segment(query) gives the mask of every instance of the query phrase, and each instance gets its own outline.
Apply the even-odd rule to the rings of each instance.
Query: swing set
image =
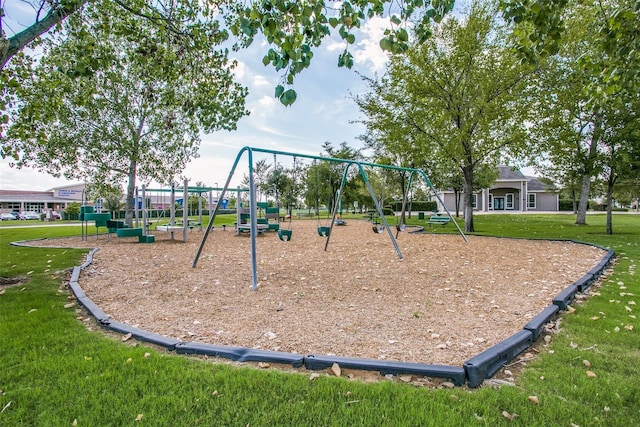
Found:
[[[292,235],[292,212],[293,211],[289,210],[289,215],[288,228],[284,229],[280,228],[278,231],[278,236],[281,241],[287,242],[291,239]],[[296,182],[296,156],[294,156],[293,161],[293,181],[290,190],[289,201],[290,207],[293,202],[294,187]],[[279,206],[278,194],[277,187],[278,189],[279,173],[277,169],[276,153],[274,153],[274,167],[276,175],[276,206],[280,207]]]
[[[317,216],[317,232],[320,237],[328,237],[331,229],[332,228],[328,225],[331,218],[327,218],[326,225],[322,225],[320,217],[319,196],[319,172],[316,163],[315,159],[313,167],[315,174],[315,186],[314,190],[315,196],[315,212]],[[336,202],[335,201],[339,199],[337,192],[335,199],[329,201],[329,206]],[[332,175],[330,171],[330,181],[332,181]]]
[[[325,157],[251,147],[246,147],[241,149],[238,153],[219,197],[223,199],[228,191],[231,181],[240,162],[246,152],[247,157],[249,177],[249,202],[250,212],[257,212],[257,203],[254,170],[254,153],[273,154],[275,162],[276,154],[294,158],[294,171],[293,184],[291,188],[291,196],[293,196],[293,187],[295,183],[295,168],[298,157],[346,165],[339,188],[336,193],[336,199],[333,203],[331,221],[328,227],[318,227],[318,234],[325,238],[324,250],[327,251],[333,227],[336,223],[341,195],[347,180],[349,170],[353,167],[357,168],[374,203],[376,212],[382,224],[375,224],[374,232],[381,234],[386,230],[399,258],[403,258],[402,254],[381,207],[365,171],[364,167],[369,167],[409,172],[409,178],[407,188],[411,188],[412,179],[416,175],[421,176],[427,184],[432,192],[447,212],[451,216],[426,174],[423,170],[419,169],[362,162],[354,160]],[[250,215],[251,260],[252,272],[252,290],[257,290],[258,286],[257,273],[257,246],[256,239],[259,232],[256,215]],[[218,211],[218,205],[216,205],[210,218],[192,263],[192,267],[195,268],[211,230]],[[290,241],[292,234],[292,225],[290,216],[288,230],[278,229],[278,237],[285,242]],[[465,242],[469,241],[455,221],[453,222]]]

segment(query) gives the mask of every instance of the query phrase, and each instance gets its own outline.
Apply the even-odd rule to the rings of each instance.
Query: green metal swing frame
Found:
[[[339,201],[351,167],[356,167],[363,179],[374,204],[377,212],[382,221],[383,233],[385,229],[399,258],[404,259],[402,254],[385,216],[364,168],[369,167],[392,170],[405,171],[410,172],[407,188],[407,192],[411,185],[415,175],[421,176],[450,217],[451,215],[426,174],[423,170],[419,169],[372,163],[353,160],[318,156],[245,146],[239,151],[233,164],[219,198],[224,198],[240,161],[243,156],[247,154],[249,178],[249,201],[251,211],[255,212],[257,205],[253,162],[254,153],[259,153],[286,156],[294,158],[305,158],[342,164],[346,165],[337,195],[337,199],[333,206],[332,217],[325,243],[324,250],[326,251],[330,242],[331,234],[337,216]],[[256,215],[251,215],[250,220],[251,224],[250,231],[251,241],[252,289],[256,291],[258,287],[257,272],[257,245],[256,240],[258,231]],[[219,208],[217,204],[210,218],[192,263],[192,267],[195,268],[211,230]],[[469,242],[457,222],[453,221],[464,241]],[[290,238],[292,234],[283,233],[292,230],[279,230],[279,236]]]

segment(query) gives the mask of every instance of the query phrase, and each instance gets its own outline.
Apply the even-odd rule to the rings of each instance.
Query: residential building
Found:
[[[498,211],[511,212],[538,211],[559,211],[559,195],[556,186],[546,184],[536,177],[525,176],[521,171],[507,166],[498,166],[498,177],[492,185],[473,194],[473,211],[483,212]],[[439,193],[447,209],[451,212],[455,211],[455,193],[450,189]],[[460,205],[462,210],[462,199]],[[462,194],[457,195],[462,198]]]

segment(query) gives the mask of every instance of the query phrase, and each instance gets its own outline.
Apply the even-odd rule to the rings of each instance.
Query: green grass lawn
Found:
[[[0,229],[0,277],[23,277],[27,281],[17,286],[0,288],[0,426],[118,426],[122,425],[283,426],[463,426],[472,425],[571,426],[640,426],[640,305],[640,279],[635,269],[640,259],[640,215],[615,215],[613,236],[604,234],[605,215],[588,215],[588,226],[575,226],[571,215],[479,215],[475,217],[477,234],[505,236],[579,240],[614,249],[617,256],[613,270],[585,303],[575,305],[574,313],[564,313],[560,332],[518,376],[515,387],[435,390],[384,380],[373,385],[324,375],[311,381],[308,373],[292,373],[231,366],[180,356],[97,332],[98,327],[76,306],[69,307],[69,293],[62,281],[67,269],[80,263],[85,251],[64,249],[10,247],[9,241],[78,234],[78,226],[35,228],[4,227]],[[454,232],[451,225],[435,232]],[[518,416],[507,420],[505,413]]]

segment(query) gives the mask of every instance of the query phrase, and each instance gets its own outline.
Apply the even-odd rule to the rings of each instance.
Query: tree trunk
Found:
[[[128,181],[127,189],[126,194],[126,202],[125,221],[127,225],[131,228],[133,225],[133,218],[134,204],[136,201],[134,201],[136,180],[137,164],[135,161],[131,161],[129,166]]]
[[[612,194],[613,190],[613,186],[609,181],[607,188],[606,201],[607,205],[606,224],[606,235],[613,235],[612,226],[612,215],[613,201]]]
[[[464,182],[463,186],[464,190],[464,195],[463,208],[464,216],[465,232],[474,232],[473,213],[473,206],[472,202],[473,190],[473,166],[466,166],[463,168]]]
[[[614,187],[617,178],[614,172],[614,169],[612,168],[609,175],[607,181],[606,200],[607,206],[606,229],[606,235],[613,235],[612,224],[613,194]]]
[[[600,137],[601,129],[601,118],[600,114],[596,114],[593,122],[594,128],[592,133],[584,168],[584,172],[582,176],[582,181],[579,205],[576,220],[576,225],[586,225],[586,212],[588,208],[588,204],[590,192],[590,181],[596,168],[597,146]]]
[[[586,213],[588,208],[588,204],[590,191],[590,184],[591,176],[585,174],[582,178],[582,182],[577,214],[575,224],[580,225],[586,225]]]

